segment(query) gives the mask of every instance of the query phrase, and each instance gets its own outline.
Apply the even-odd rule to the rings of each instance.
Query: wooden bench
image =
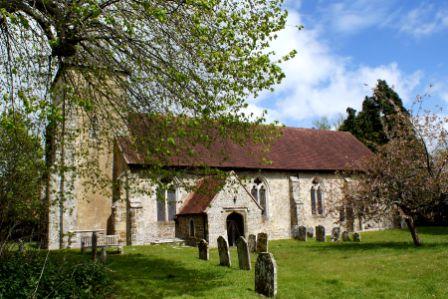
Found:
[[[106,235],[98,238],[97,243],[97,248],[105,248],[116,247],[119,253],[123,253],[123,245],[119,243],[119,236],[117,235]],[[93,241],[92,241],[94,232],[93,234],[92,232],[92,236],[81,236],[81,253],[85,252],[86,248],[92,248]]]

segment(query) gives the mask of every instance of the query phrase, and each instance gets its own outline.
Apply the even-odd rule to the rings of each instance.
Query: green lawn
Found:
[[[406,231],[394,230],[362,233],[362,243],[318,243],[314,241],[302,242],[291,240],[271,241],[269,245],[278,265],[278,298],[448,298],[448,228],[420,228],[420,234],[425,246],[416,249],[410,242],[410,234]],[[218,266],[218,256],[216,248],[210,251],[211,260],[207,262],[197,259],[197,248],[156,245],[125,247],[126,255],[110,255],[107,265],[115,282],[116,298],[204,297],[211,298],[258,298],[254,292],[254,271],[243,271],[238,269],[236,249],[232,248],[232,265],[231,269]],[[252,255],[252,263],[255,263],[256,255]]]

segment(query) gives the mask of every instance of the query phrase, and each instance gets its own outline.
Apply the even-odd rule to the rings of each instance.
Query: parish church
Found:
[[[283,127],[279,138],[274,141],[266,155],[270,163],[262,163],[249,146],[233,144],[223,140],[218,140],[198,155],[201,163],[226,174],[225,176],[189,174],[181,180],[187,180],[193,188],[187,188],[175,177],[171,179],[166,188],[162,188],[145,174],[148,162],[131,143],[130,137],[125,135],[115,139],[111,148],[98,156],[101,171],[115,183],[105,192],[93,192],[80,183],[87,178],[73,178],[71,196],[66,198],[64,202],[50,207],[48,218],[48,245],[50,249],[79,247],[81,238],[97,232],[101,235],[116,235],[122,245],[142,245],[178,241],[194,246],[201,239],[207,240],[212,247],[217,245],[217,236],[224,236],[232,247],[238,237],[261,232],[267,233],[270,240],[291,238],[296,227],[301,225],[311,228],[323,224],[328,235],[333,227],[339,227],[351,231],[358,231],[384,228],[390,223],[381,223],[366,222],[357,216],[349,206],[335,206],[341,203],[344,186],[355,181],[361,160],[371,155],[370,150],[348,132],[287,127]],[[183,168],[194,167],[190,159],[180,156],[165,166],[173,168]],[[87,133],[77,139],[76,147],[84,147],[92,136]],[[225,161],[220,159],[215,149],[227,142]]]

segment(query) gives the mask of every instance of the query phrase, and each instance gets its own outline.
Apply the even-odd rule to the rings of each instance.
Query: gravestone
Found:
[[[323,242],[325,242],[325,227],[321,225],[317,225],[319,226],[316,226],[315,231],[316,229],[316,241]]]
[[[258,233],[257,238],[257,251],[258,253],[263,252],[268,252],[268,235],[265,233]]]
[[[306,241],[307,239],[307,230],[305,226],[299,226],[298,229],[298,237],[297,239],[301,241]]]
[[[229,248],[227,240],[225,239],[221,236],[219,236],[217,240],[218,244],[218,248],[220,263],[221,266],[225,266],[230,267],[231,265],[230,255],[229,252]]]
[[[92,235],[92,240],[91,244],[92,248],[92,260],[95,261],[96,261],[97,253],[97,241],[98,241],[96,232],[93,232]]]
[[[307,230],[307,237],[312,238],[314,237],[314,228],[312,227],[308,227]]]
[[[85,243],[82,239],[81,241],[81,253],[84,254],[85,252]]]
[[[240,269],[245,270],[251,270],[251,265],[248,244],[244,237],[240,236],[237,240],[236,242],[238,255],[239,267]]]
[[[346,242],[351,241],[349,234],[349,232],[347,231],[343,231],[342,236],[342,241]]]
[[[256,252],[257,244],[256,236],[254,234],[250,234],[248,238],[248,243],[249,251],[252,253]]]
[[[267,252],[261,252],[258,256],[255,267],[255,291],[258,293],[268,297],[272,297],[276,296],[277,292],[277,267],[276,262],[272,254]]]
[[[208,261],[209,259],[209,251],[208,244],[206,240],[203,239],[198,242],[199,259],[205,260]]]
[[[355,232],[356,233],[353,233],[352,237],[354,242],[359,242],[361,241],[361,237],[359,233]]]
[[[23,254],[25,250],[24,243],[22,239],[19,239],[18,248],[19,253],[22,254]]]
[[[101,248],[100,256],[100,260],[102,263],[106,263],[107,259],[107,251],[105,246]]]
[[[340,229],[339,227],[335,227],[332,229],[331,236],[331,240],[334,242],[338,241],[340,238]]]
[[[298,239],[299,237],[299,227],[298,225],[294,225],[292,229],[292,238],[294,239]]]

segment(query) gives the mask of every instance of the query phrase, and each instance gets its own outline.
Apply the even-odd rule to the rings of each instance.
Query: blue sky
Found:
[[[384,0],[288,0],[285,4],[289,12],[288,23],[272,46],[279,56],[294,48],[299,52],[296,58],[285,63],[283,67],[287,77],[276,89],[274,93],[264,93],[258,98],[250,101],[250,110],[256,113],[268,109],[268,118],[278,120],[286,125],[306,127],[312,126],[312,121],[325,116],[333,120],[345,113],[345,109],[349,106],[359,109],[365,95],[369,95],[377,79],[385,79],[400,95],[408,107],[412,107],[415,97],[429,92],[431,96],[425,99],[426,106],[432,108],[437,106],[448,107],[448,1]],[[299,32],[295,26],[301,24],[306,28]]]

